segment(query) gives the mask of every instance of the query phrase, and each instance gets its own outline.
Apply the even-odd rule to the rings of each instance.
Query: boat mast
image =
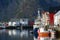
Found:
[[[38,19],[42,18],[41,17],[40,14],[40,10],[38,8]]]

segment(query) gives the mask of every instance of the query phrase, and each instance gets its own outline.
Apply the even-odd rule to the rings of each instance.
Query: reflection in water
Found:
[[[16,31],[14,30],[11,32],[15,35],[16,35]]]
[[[33,35],[31,35],[31,33],[27,30],[21,30],[23,31],[19,30],[7,30],[3,29],[5,30],[0,30],[0,40],[33,40]]]
[[[12,35],[11,31],[11,30],[7,32],[9,33],[7,34]]]
[[[36,39],[35,37],[34,40],[57,40],[55,38],[45,37],[40,37],[38,38]]]
[[[17,35],[16,30],[9,30],[8,33],[11,37],[11,35],[16,35],[16,33]]]
[[[20,32],[19,30],[19,32],[16,30],[9,30],[8,33],[11,37],[12,35],[15,36],[20,35],[18,36],[25,37],[23,36],[28,37],[28,31],[27,30],[23,30]]]
[[[27,31],[29,30],[21,30],[23,31],[19,30],[8,30],[2,29],[4,30],[0,30],[0,40],[60,40],[60,38],[56,39],[58,38],[50,37],[40,37],[36,38],[32,35],[34,34],[31,34],[31,30]]]
[[[24,30],[25,31],[21,31],[21,35],[20,33],[21,37],[26,36],[24,37],[28,37],[28,32]]]

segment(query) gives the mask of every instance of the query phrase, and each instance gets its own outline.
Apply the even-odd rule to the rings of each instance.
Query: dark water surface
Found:
[[[29,32],[31,31],[25,30],[21,30],[23,31],[17,30],[8,30],[2,29],[4,30],[0,30],[0,40],[33,40],[33,35]]]
[[[4,30],[0,30],[0,40],[37,40],[39,39],[35,38],[31,32],[33,30],[24,30],[20,31],[22,30],[18,30],[14,29],[14,30],[2,29]],[[60,38],[52,38],[46,37],[48,38],[42,38],[39,40],[60,40]]]

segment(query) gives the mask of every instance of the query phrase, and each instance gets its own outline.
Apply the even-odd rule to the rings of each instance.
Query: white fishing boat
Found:
[[[42,23],[41,16],[40,15],[40,11],[38,9],[38,15],[37,20],[36,18],[33,26],[33,30],[37,30],[36,29],[39,30],[37,32],[39,37],[48,37],[49,35],[49,31],[46,31],[43,24]],[[37,28],[38,28],[39,29],[37,29]]]
[[[37,19],[35,19],[33,27],[33,29],[38,28],[41,26],[41,22],[40,11],[38,9],[38,14]]]

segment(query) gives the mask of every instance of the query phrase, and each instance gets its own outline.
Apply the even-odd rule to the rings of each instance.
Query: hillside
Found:
[[[12,18],[23,18],[23,17],[32,19],[36,17],[37,13],[37,9],[40,7],[44,10],[49,11],[49,7],[51,6],[56,7],[54,6],[59,6],[60,5],[60,1],[58,0],[0,0],[0,21],[8,21]]]
[[[38,4],[38,0],[7,0],[9,1],[5,0],[4,2],[1,0],[2,2],[0,4],[1,4],[0,11],[0,21],[4,21],[2,20],[6,21],[11,19],[12,18],[20,18],[25,17],[30,18],[34,18],[34,14],[37,13],[36,11],[39,6]]]

